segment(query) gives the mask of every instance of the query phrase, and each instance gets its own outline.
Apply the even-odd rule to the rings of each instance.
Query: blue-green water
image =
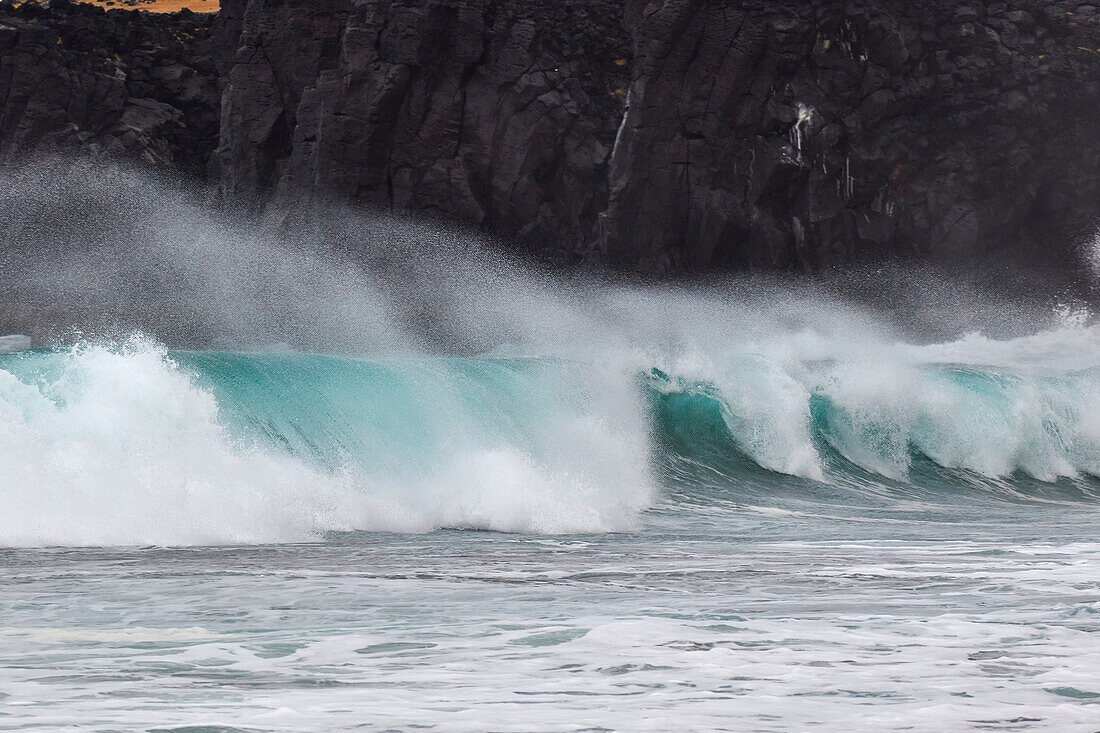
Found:
[[[560,358],[426,358],[383,361],[288,353],[167,352],[148,341],[113,346],[83,346],[0,356],[4,415],[10,458],[4,464],[8,502],[59,494],[48,533],[37,538],[17,511],[8,511],[6,544],[171,544],[318,539],[327,531],[474,528],[551,533],[637,530],[654,511],[744,503],[814,503],[863,511],[910,511],[938,515],[1005,503],[1093,502],[1100,463],[1100,372],[915,364],[876,383],[875,368],[825,360],[789,368],[752,355],[705,377],[626,363],[611,367]],[[225,536],[187,537],[188,513],[166,527],[164,510],[178,511],[181,497],[192,503],[186,511],[220,513],[219,501],[236,502],[245,514],[237,527],[218,519]],[[108,516],[97,539],[90,504],[110,508],[119,494],[133,520],[121,529]],[[299,522],[284,514],[288,500],[308,510]],[[294,528],[285,538],[265,521],[271,511],[282,529]],[[88,536],[63,534],[66,521]],[[208,507],[193,505],[199,495],[211,501]]]
[[[1100,325],[1046,273],[988,271],[997,294],[964,278],[878,266],[804,280],[758,275],[644,284],[606,274],[548,272],[464,234],[431,224],[330,208],[268,224],[212,210],[201,195],[95,162],[55,161],[19,166],[0,179],[0,329],[61,347],[0,355],[0,731],[699,731],[1097,731],[1100,727],[1100,486]]]
[[[792,359],[747,352],[721,360],[547,357],[358,359],[305,354],[167,351],[151,340],[134,340],[0,355],[0,730],[323,730],[435,728],[442,730],[836,730],[1094,730],[1100,713],[1100,543],[1096,543],[1100,421],[1100,373],[1085,362],[943,360],[947,347],[897,347],[892,360]]]

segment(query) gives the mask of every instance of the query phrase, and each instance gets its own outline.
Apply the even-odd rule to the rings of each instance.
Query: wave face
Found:
[[[910,501],[931,495],[1027,498],[1057,490],[1091,502],[1100,468],[1100,368],[1057,363],[1030,338],[1007,344],[896,346],[891,359],[791,361],[789,353],[743,353],[720,363],[698,357],[654,365],[640,356],[597,363],[561,358],[431,358],[371,360],[288,353],[172,352],[145,338],[0,356],[0,542],[5,546],[76,545],[184,545],[313,541],[329,533],[355,530],[417,532],[446,528],[545,533],[637,531],[649,509],[679,510],[794,491],[806,494]],[[1001,367],[935,361],[948,352],[961,360],[998,351],[1011,363]],[[1074,327],[1078,345],[1096,337],[1090,329]],[[1066,339],[1056,330],[1038,339]],[[1035,368],[1036,352],[1047,366]]]
[[[777,472],[825,481],[829,472],[842,475],[857,469],[884,479],[907,481],[915,464],[923,462],[989,479],[1031,478],[1044,482],[1100,475],[1100,391],[1100,369],[1054,375],[1030,375],[1006,370],[950,365],[884,370],[881,365],[814,364],[800,380],[769,364],[749,363],[744,373],[753,392],[742,382],[733,387],[671,377],[654,369],[653,387],[660,391],[665,429],[687,455],[723,441],[761,467]]]
[[[315,539],[327,531],[364,530],[422,531],[445,527],[552,533],[617,531],[637,528],[639,513],[651,500],[644,429],[629,387],[556,362],[443,360],[387,364],[315,356],[253,355],[205,352],[171,354],[143,340],[117,347],[89,346],[5,357],[0,364],[0,537],[5,545],[114,545],[288,542]]]

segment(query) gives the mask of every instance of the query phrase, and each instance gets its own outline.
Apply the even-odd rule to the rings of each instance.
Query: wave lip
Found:
[[[334,530],[426,531],[446,527],[553,533],[619,531],[635,528],[651,497],[644,431],[637,420],[613,410],[631,411],[636,395],[625,389],[593,392],[588,385],[566,381],[521,406],[529,412],[501,412],[515,394],[490,404],[499,370],[470,375],[453,366],[385,368],[323,357],[218,355],[213,369],[202,370],[203,355],[170,354],[154,343],[137,338],[120,347],[96,345],[10,356],[0,363],[0,546],[193,545],[313,541]],[[402,411],[373,410],[398,388],[393,375],[402,373],[421,400]],[[517,366],[515,388],[529,387],[523,367]],[[550,368],[532,378],[535,384],[550,378]],[[297,404],[279,400],[282,395],[299,395]],[[319,415],[298,410],[325,407]],[[343,401],[327,399],[343,390]],[[487,412],[470,414],[480,404]]]
[[[715,445],[724,445],[768,471],[828,482],[846,478],[855,470],[895,482],[908,482],[917,460],[929,461],[939,468],[993,480],[1010,480],[1020,476],[1044,482],[1100,476],[1100,368],[1071,371],[918,363],[902,360],[835,360],[793,365],[756,358],[739,362],[734,373],[716,376],[712,370],[693,369],[691,378],[670,376],[656,370],[650,388],[662,396],[666,432],[681,433],[676,449],[702,462],[726,462]]]

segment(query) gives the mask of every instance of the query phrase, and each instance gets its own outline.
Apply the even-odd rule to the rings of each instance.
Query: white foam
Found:
[[[696,353],[677,360],[667,369],[678,377],[672,389],[692,389],[691,383],[695,381],[714,386],[720,394],[722,417],[739,449],[764,468],[777,472],[819,480],[823,478],[820,456],[813,444],[808,389],[780,364],[756,354],[727,355],[721,366],[710,361],[705,355]]]
[[[1062,325],[1021,338],[999,340],[974,334],[950,343],[916,346],[873,335],[858,343],[803,329],[784,332],[778,327],[769,338],[714,345],[661,365],[675,377],[669,389],[694,389],[693,384],[711,385],[722,401],[724,419],[738,448],[761,466],[782,473],[821,480],[828,478],[814,442],[810,403],[814,395],[828,400],[829,418],[823,438],[849,462],[887,478],[907,480],[914,454],[925,455],[938,465],[1000,479],[1019,473],[1044,481],[1098,474],[1100,463],[1100,380],[1089,367],[1100,364],[1100,327],[1085,325],[1079,314]]]
[[[506,531],[559,532],[598,532],[633,528],[650,499],[644,432],[626,434],[610,427],[615,421],[594,417],[567,425],[549,425],[541,442],[557,448],[540,462],[507,443],[457,453],[442,472],[424,472],[397,483],[373,477],[356,468],[326,473],[292,456],[236,442],[221,424],[216,399],[169,359],[163,348],[140,338],[123,347],[81,346],[62,356],[59,377],[43,383],[24,383],[9,371],[0,370],[0,546],[187,545],[310,541],[329,531],[362,530],[425,531],[441,527],[473,527]]]

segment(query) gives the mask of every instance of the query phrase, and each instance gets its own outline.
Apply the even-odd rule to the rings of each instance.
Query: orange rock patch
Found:
[[[156,13],[172,13],[185,9],[200,13],[213,13],[218,11],[220,6],[219,0],[82,0],[85,2],[109,9],[136,9]]]

